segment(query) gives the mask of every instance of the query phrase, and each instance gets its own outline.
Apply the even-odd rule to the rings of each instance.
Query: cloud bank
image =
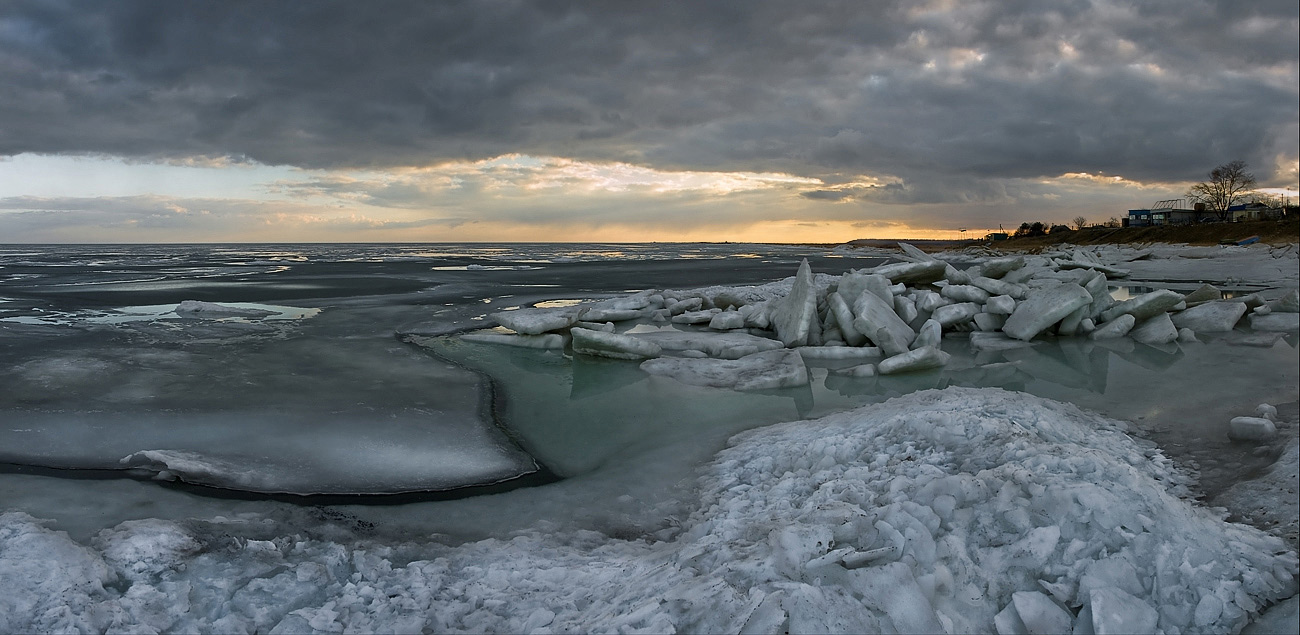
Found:
[[[401,172],[519,155],[669,173],[786,174],[802,202],[822,204],[822,215],[846,206],[1011,207],[1032,215],[1034,182],[1070,174],[1119,175],[1135,184],[1180,186],[1230,158],[1245,159],[1265,186],[1294,186],[1300,133],[1297,58],[1300,53],[1300,12],[1294,2],[1095,2],[711,2],[627,3],[478,1],[353,3],[20,2],[7,4],[0,29],[0,154],[93,154],[186,165],[243,162],[327,172],[397,171],[388,191],[351,192],[382,206],[422,200]],[[288,188],[347,191],[335,176]],[[631,180],[623,194],[643,198],[656,186]]]

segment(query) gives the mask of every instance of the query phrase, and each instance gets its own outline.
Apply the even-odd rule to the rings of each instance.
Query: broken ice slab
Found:
[[[216,303],[193,300],[183,300],[173,311],[180,317],[202,318],[263,317],[274,315],[275,311],[224,305]]]
[[[1143,321],[1135,326],[1128,334],[1136,341],[1150,345],[1166,344],[1176,340],[1178,336],[1177,329],[1167,313],[1160,313]]]
[[[943,366],[951,359],[951,355],[933,347],[924,347],[919,349],[893,356],[881,361],[877,366],[879,373],[885,375],[931,369]]]
[[[833,316],[846,343],[852,346],[862,346],[866,341],[866,336],[859,332],[853,325],[854,316],[852,310],[838,291],[828,294],[828,309]]]
[[[1101,588],[1090,591],[1089,602],[1079,614],[1074,627],[1074,633],[1094,633],[1098,635],[1113,635],[1155,632],[1159,617],[1157,611],[1141,599],[1116,587]]]
[[[1022,285],[1009,283],[1004,281],[981,276],[972,279],[971,285],[976,287],[986,292],[991,296],[1009,296],[1014,299],[1024,299],[1027,289]]]
[[[906,352],[917,334],[893,311],[892,303],[887,303],[871,292],[860,294],[853,309],[857,317],[853,321],[853,327],[868,337],[887,354],[892,355]]]
[[[1180,328],[1189,328],[1197,332],[1226,332],[1231,331],[1246,312],[1245,304],[1238,302],[1230,302],[1210,301],[1191,306],[1186,310],[1175,313],[1171,317],[1173,324]]]
[[[1291,289],[1281,297],[1270,301],[1266,305],[1273,311],[1277,312],[1292,313],[1300,313],[1300,290],[1296,289]]]
[[[1097,340],[1113,339],[1123,337],[1129,333],[1136,323],[1136,319],[1131,315],[1127,314],[1123,314],[1111,321],[1099,326],[1089,335],[1090,339]]]
[[[1273,312],[1263,315],[1252,314],[1247,318],[1251,328],[1257,331],[1264,331],[1283,332],[1300,330],[1300,313]]]
[[[712,321],[713,317],[721,311],[717,309],[706,309],[708,310],[689,311],[672,316],[671,322],[682,324],[706,324]]]
[[[1159,289],[1124,301],[1102,312],[1100,316],[1102,321],[1110,321],[1123,314],[1131,314],[1138,320],[1142,320],[1170,310],[1183,301],[1183,296],[1175,291],[1164,289]]]
[[[662,358],[647,360],[640,365],[641,369],[650,374],[668,377],[689,385],[726,388],[744,391],[775,389],[806,385],[809,381],[807,369],[799,353],[791,348],[757,353],[733,360],[712,359]]]
[[[551,331],[566,329],[579,319],[583,310],[576,307],[559,307],[557,308],[528,308],[494,313],[490,316],[500,325],[522,335],[536,335]]]
[[[893,283],[922,284],[934,282],[944,278],[948,265],[944,262],[935,260],[923,262],[903,262],[884,265],[870,270],[868,272],[886,277]]]
[[[710,357],[729,359],[736,359],[752,353],[783,348],[779,341],[742,332],[715,333],[700,331],[659,330],[650,332],[631,333],[627,335],[658,345],[663,351],[699,351]]]
[[[1064,283],[1051,288],[1031,291],[1024,301],[1020,302],[1003,327],[1003,332],[1012,337],[1024,340],[1031,339],[1061,320],[1080,307],[1089,305],[1094,298],[1082,287],[1073,283]]]
[[[731,330],[745,327],[745,316],[737,311],[724,311],[714,315],[708,323],[709,328],[720,330]]]
[[[1022,256],[1013,256],[1009,257],[994,258],[984,261],[980,266],[981,276],[992,279],[999,279],[1012,271],[1024,267],[1026,259]]]
[[[1222,295],[1221,291],[1212,285],[1204,284],[1202,286],[1184,296],[1184,301],[1189,308],[1208,302],[1216,301],[1221,299]]]
[[[943,327],[950,327],[970,321],[976,315],[980,313],[981,309],[980,305],[973,302],[963,302],[939,307],[934,310],[932,318],[940,323]]]
[[[561,334],[549,333],[538,335],[520,335],[487,331],[483,332],[466,333],[459,337],[463,340],[473,342],[495,344],[529,348],[562,350],[566,346],[567,338]]]
[[[990,298],[989,292],[975,285],[969,285],[951,284],[943,287],[940,291],[941,296],[948,298],[958,303],[965,302],[970,302],[982,304]]]
[[[800,346],[808,344],[813,321],[817,320],[817,292],[808,262],[805,258],[800,265],[789,293],[785,297],[769,301],[769,316],[770,322],[778,337],[787,346]]]
[[[572,337],[572,348],[575,353],[604,357],[615,359],[634,360],[657,357],[663,350],[654,343],[632,336],[614,333],[608,333],[575,327],[569,330]]]

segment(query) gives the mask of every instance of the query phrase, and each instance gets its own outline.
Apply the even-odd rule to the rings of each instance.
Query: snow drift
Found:
[[[1263,606],[1296,593],[1297,559],[1280,540],[1187,501],[1187,479],[1157,450],[1127,436],[1122,423],[1061,403],[997,389],[954,388],[917,393],[816,420],[782,424],[741,433],[698,476],[700,505],[676,533],[624,540],[589,531],[553,532],[539,526],[508,540],[487,540],[452,546],[427,541],[393,545],[304,537],[308,530],[257,518],[125,522],[82,546],[24,513],[0,514],[0,576],[9,587],[0,600],[0,632],[144,629],[211,632],[389,631],[850,632],[1035,632],[1040,630],[1226,632],[1240,630]]]

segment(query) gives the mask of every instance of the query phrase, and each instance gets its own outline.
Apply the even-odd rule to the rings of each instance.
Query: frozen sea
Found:
[[[1018,348],[976,352],[962,336],[943,339],[952,362],[938,370],[863,379],[834,373],[852,362],[808,359],[809,385],[754,393],[692,386],[642,372],[636,363],[462,341],[455,334],[494,326],[488,314],[528,307],[559,307],[651,290],[757,285],[787,279],[805,257],[815,273],[833,275],[890,262],[892,252],[747,244],[388,244],[382,245],[0,246],[0,579],[25,581],[0,602],[0,631],[134,630],[235,632],[446,631],[1025,631],[1037,623],[1216,631],[1240,629],[1269,604],[1295,595],[1295,537],[1221,507],[1224,492],[1265,473],[1293,444],[1300,384],[1296,332],[1257,333],[1245,328],[1161,346],[1061,337]],[[1185,293],[1208,281],[1231,295],[1275,298],[1297,285],[1295,249],[1160,248],[1128,263],[1132,277],[1112,281],[1111,294],[1121,299],[1162,287]],[[1266,445],[1229,441],[1227,421],[1275,405],[1283,433]],[[945,255],[961,268],[979,253]],[[619,330],[668,328],[648,323],[622,323]],[[1112,606],[1116,622],[1088,615]]]

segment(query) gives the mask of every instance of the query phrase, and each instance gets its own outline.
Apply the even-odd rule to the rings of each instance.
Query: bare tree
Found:
[[[1118,228],[1122,226],[1121,220],[1117,217],[1112,216],[1105,222],[1105,227],[1110,228]]]
[[[1208,209],[1217,213],[1220,220],[1227,220],[1229,207],[1244,199],[1246,194],[1256,187],[1256,178],[1246,170],[1247,164],[1241,160],[1234,160],[1215,168],[1210,172],[1208,180],[1195,184],[1189,189],[1187,196],[1197,202],[1204,203]]]
[[[1079,216],[1074,218],[1072,222],[1077,230],[1082,230],[1086,225],[1088,221],[1085,217]]]

